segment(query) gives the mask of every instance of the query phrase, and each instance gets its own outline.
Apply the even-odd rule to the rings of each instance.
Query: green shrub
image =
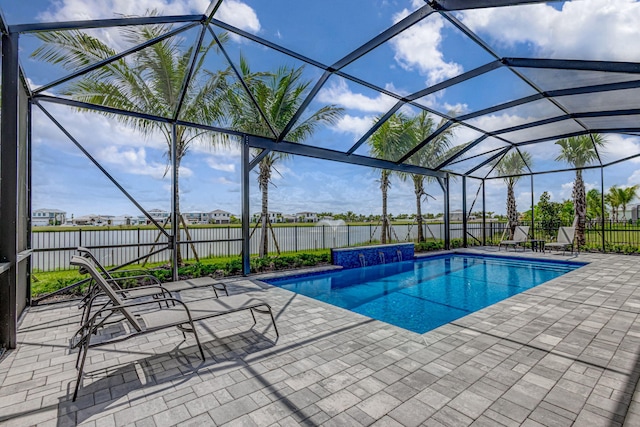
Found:
[[[424,242],[418,243],[415,244],[415,251],[418,252],[424,252],[440,250],[444,249],[444,241],[440,240],[429,240]]]

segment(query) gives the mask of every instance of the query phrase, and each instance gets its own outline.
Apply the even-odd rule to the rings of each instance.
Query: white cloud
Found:
[[[216,13],[215,17],[234,26],[252,33],[256,33],[260,31],[261,27],[259,20],[254,10],[246,4],[237,0],[224,0]]]
[[[146,157],[146,150],[143,148],[127,148],[111,145],[100,149],[96,155],[97,160],[102,163],[114,165],[123,170],[135,175],[144,175],[149,176],[155,179],[163,179],[165,172],[169,173],[170,169],[168,170],[166,164],[155,162],[148,163]],[[194,174],[188,167],[180,166],[180,177],[189,177]]]
[[[561,189],[559,193],[560,200],[557,201],[559,202],[568,199],[572,199],[573,184],[573,180],[572,182],[563,183],[561,186]]]
[[[374,122],[375,118],[372,116],[357,117],[349,115],[345,115],[340,118],[340,120],[335,124],[334,129],[340,132],[353,134],[357,138],[363,136],[372,126]]]
[[[231,180],[227,178],[223,177],[218,177],[214,179],[213,182],[216,183],[224,185],[238,185],[238,183]]]
[[[65,106],[43,103],[43,107],[82,145],[91,152],[96,148],[113,145],[133,147],[144,146],[148,148],[166,151],[167,145],[164,136],[154,130],[145,136],[138,131],[115,120],[92,112],[81,112]],[[41,113],[40,108],[34,108],[33,120],[34,138],[34,144],[43,143],[59,145],[61,150],[69,149],[73,147],[68,138],[59,131],[57,126]]]
[[[454,116],[458,116],[470,112],[468,104],[464,103],[451,104],[447,102],[442,103],[441,99],[445,96],[446,90],[442,90],[438,92],[430,94],[421,98],[417,100],[417,102],[429,108],[441,111],[447,114]]]
[[[442,38],[442,31],[444,27],[444,20],[439,16],[434,14],[404,31],[390,41],[395,53],[395,60],[406,70],[417,70],[427,77],[427,84],[431,85],[463,73],[463,66],[454,62],[446,62],[441,48]],[[394,24],[406,17],[410,12],[406,9],[393,16]]]
[[[631,137],[615,134],[608,134],[604,137],[607,139],[608,143],[604,149],[599,149],[604,162],[622,159],[635,154],[640,154],[640,137]],[[632,163],[640,163],[640,158],[636,157],[628,161]]]
[[[481,116],[468,121],[472,125],[489,132],[499,129],[502,129],[523,124],[531,120],[529,118],[505,113],[500,114],[493,114]]]
[[[573,200],[573,181],[561,184],[561,189],[558,195],[560,200],[555,200],[552,196],[551,200],[554,201],[561,202],[565,200]],[[600,183],[595,183],[585,182],[585,191],[587,192],[592,189],[596,189],[600,192]]]
[[[155,9],[160,15],[176,15],[199,14],[204,13],[210,4],[210,0],[68,0],[53,1],[51,8],[37,15],[37,19],[44,21],[67,21],[116,18],[122,16],[142,16]],[[251,7],[239,0],[224,0],[216,13],[216,18],[249,32],[256,33],[260,31],[261,25],[256,13]],[[122,49],[127,44],[123,41],[118,29],[106,29],[90,30],[89,33],[93,33],[107,43],[117,49]]]
[[[375,98],[369,97],[360,93],[353,93],[344,79],[339,79],[338,81],[323,89],[319,92],[317,98],[319,102],[336,104],[348,109],[353,109],[365,112],[382,113],[387,112],[397,102],[394,98],[380,93]]]
[[[640,185],[640,169],[635,169],[632,173],[628,178],[627,182],[627,186],[636,185]]]
[[[213,169],[222,171],[227,172],[235,172],[235,163],[225,163],[220,159],[216,157],[208,157],[206,160],[207,165]]]
[[[461,13],[462,21],[473,30],[482,35],[487,35],[495,42],[503,46],[512,47],[517,44],[529,44],[536,55],[557,58],[574,58],[585,59],[635,61],[640,60],[640,44],[634,42],[640,38],[640,26],[636,25],[640,18],[640,3],[633,0],[584,0],[564,3],[560,11],[551,5],[541,4],[475,10]]]
[[[39,14],[37,18],[43,21],[65,21],[112,18],[123,15],[144,15],[147,11],[156,10],[163,14],[178,15],[196,13],[204,13],[210,2],[206,0],[138,0],[134,1],[128,0],[64,0],[51,2],[52,8]]]

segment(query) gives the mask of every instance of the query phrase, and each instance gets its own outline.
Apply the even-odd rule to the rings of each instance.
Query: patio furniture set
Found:
[[[509,246],[514,246],[514,251],[519,246],[525,249],[523,245],[527,243],[530,244],[533,251],[544,252],[548,249],[562,250],[563,254],[568,248],[573,254],[574,248],[575,227],[560,227],[558,231],[556,241],[552,242],[547,242],[542,239],[529,239],[529,226],[516,226],[512,240],[503,240],[499,242],[498,249],[505,245],[505,250],[507,250]]]

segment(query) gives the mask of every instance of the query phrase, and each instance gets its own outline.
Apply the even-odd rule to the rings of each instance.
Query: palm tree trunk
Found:
[[[387,241],[387,235],[390,241],[390,233],[387,212],[387,195],[389,184],[389,173],[387,170],[383,170],[381,174],[382,205],[382,224],[381,243],[386,245]]]
[[[509,222],[510,232],[510,238],[513,238],[518,219],[517,216],[517,208],[513,185],[514,184],[510,183],[507,188],[508,192],[507,197],[507,217]]]
[[[586,210],[586,200],[585,185],[582,176],[582,172],[579,168],[576,172],[576,177],[573,190],[576,225],[576,238],[578,247],[584,246],[585,242],[585,232]]]
[[[259,186],[262,192],[261,225],[261,239],[259,248],[259,256],[264,257],[268,255],[268,245],[269,241],[268,236],[268,187],[270,179],[270,174],[271,170],[270,165],[266,162],[262,161],[259,165]]]
[[[416,218],[418,229],[418,242],[424,242],[423,223],[422,215],[421,210],[421,199],[424,193],[424,187],[423,185],[424,181],[424,177],[420,175],[413,175],[414,185],[414,189],[416,197]]]

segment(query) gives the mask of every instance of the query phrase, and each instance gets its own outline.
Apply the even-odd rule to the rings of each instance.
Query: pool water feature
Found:
[[[317,274],[265,280],[271,284],[322,301],[419,333],[423,333],[555,278],[584,265],[586,263],[548,261],[508,257],[483,256],[464,254],[448,254],[401,262]]]

